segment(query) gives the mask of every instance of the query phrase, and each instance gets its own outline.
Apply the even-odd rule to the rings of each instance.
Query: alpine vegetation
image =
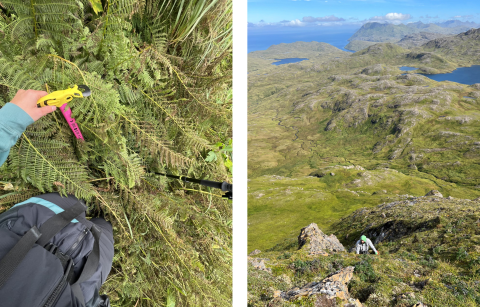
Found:
[[[113,306],[225,306],[231,304],[232,225],[231,203],[221,198],[221,192],[156,175],[162,173],[220,181],[231,181],[232,161],[232,0],[185,1],[141,0],[102,1],[98,0],[34,0],[30,1],[9,0],[0,2],[0,107],[10,101],[19,89],[31,89],[51,92],[79,85],[87,85],[92,95],[83,99],[74,99],[68,104],[85,140],[78,140],[59,111],[46,116],[29,127],[10,152],[8,160],[0,169],[0,213],[17,203],[42,193],[57,192],[63,195],[72,194],[85,200],[92,212],[103,211],[114,226],[115,253],[112,271],[102,290],[110,296]]]

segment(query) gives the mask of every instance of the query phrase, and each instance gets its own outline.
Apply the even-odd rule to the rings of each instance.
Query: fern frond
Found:
[[[187,164],[192,163],[192,160],[177,153],[172,150],[158,138],[158,131],[152,124],[147,122],[141,123],[136,123],[124,116],[125,124],[125,128],[135,136],[135,140],[138,146],[149,153],[151,157],[155,157],[167,164],[183,167]]]
[[[65,149],[68,145],[60,141],[44,139],[35,140],[31,140],[24,134],[20,143],[11,153],[10,157],[12,164],[12,168],[17,169],[20,177],[34,186],[44,193],[57,191],[63,194],[71,193],[80,198],[89,199],[94,196],[91,186],[87,182],[88,177],[85,168],[77,162],[72,153]],[[61,186],[55,184],[55,182],[61,182]]]

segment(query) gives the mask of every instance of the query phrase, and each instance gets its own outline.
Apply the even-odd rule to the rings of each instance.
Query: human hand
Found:
[[[379,252],[377,250],[376,255],[379,255]]]
[[[11,103],[16,105],[26,112],[31,118],[35,121],[47,114],[48,114],[56,110],[56,106],[47,106],[39,108],[37,106],[37,101],[42,97],[46,96],[48,93],[44,91],[39,91],[30,89],[28,90],[23,90],[21,89],[17,91],[16,96],[12,99]]]

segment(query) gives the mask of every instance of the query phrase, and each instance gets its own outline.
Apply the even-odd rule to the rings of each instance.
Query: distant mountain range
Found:
[[[400,43],[399,45],[403,47],[408,48],[419,46],[427,42],[432,39],[458,34],[469,30],[473,28],[480,28],[480,24],[472,22],[464,22],[456,20],[450,20],[439,23],[431,23],[427,24],[420,22],[422,21],[406,24],[402,24],[396,25],[385,23],[372,22],[365,24],[349,39],[350,43],[346,47],[347,49],[357,51],[376,43],[385,42]],[[434,37],[430,34],[436,34]]]
[[[480,27],[480,25],[474,22],[464,22],[456,20],[449,20],[444,22],[438,23],[433,23],[436,25],[446,28],[453,28],[457,27],[464,26],[472,28],[476,28]]]
[[[364,24],[348,41],[357,40],[380,42],[387,42],[401,39],[406,35],[424,32],[444,34],[448,34],[452,35],[467,31],[472,28],[480,27],[478,24],[471,22],[464,22],[451,20],[442,23],[430,24],[425,24],[419,21],[414,23],[396,25],[374,22]]]

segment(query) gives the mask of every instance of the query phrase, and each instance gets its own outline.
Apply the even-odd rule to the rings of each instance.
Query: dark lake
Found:
[[[412,71],[418,69],[414,67],[401,66],[400,69],[402,71]]]
[[[289,64],[298,62],[306,60],[308,60],[308,58],[289,58],[285,59],[274,59],[277,61],[272,63],[274,65],[276,65]]]
[[[451,81],[464,84],[471,85],[476,83],[480,83],[480,65],[473,65],[475,66],[458,68],[451,73],[441,74],[421,74],[427,77],[436,81]]]

